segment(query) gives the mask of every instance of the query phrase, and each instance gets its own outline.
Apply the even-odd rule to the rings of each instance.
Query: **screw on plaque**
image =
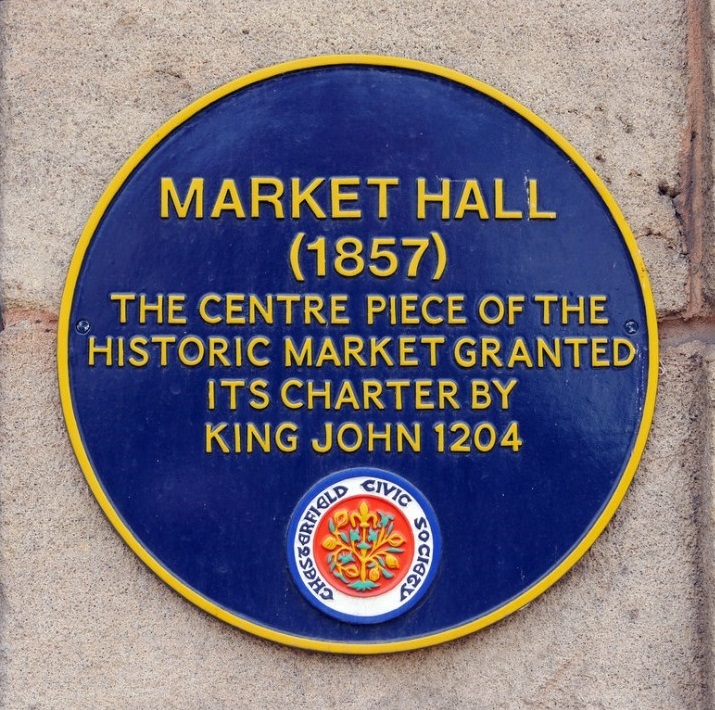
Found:
[[[634,335],[639,330],[639,324],[634,320],[629,320],[625,322],[624,327],[625,332],[630,335]]]
[[[91,327],[89,321],[82,319],[77,322],[75,328],[78,333],[84,335],[90,331]]]

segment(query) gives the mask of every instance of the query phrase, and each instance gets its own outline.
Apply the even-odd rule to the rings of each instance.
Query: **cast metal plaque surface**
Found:
[[[643,450],[655,400],[657,344],[654,308],[645,270],[626,222],[602,182],[572,147],[542,120],[493,88],[448,69],[380,56],[317,57],[274,67],[228,84],[191,105],[159,130],[135,153],[108,187],[85,228],[71,265],[59,323],[59,375],[65,418],[79,462],[99,503],[124,540],[162,579],[199,607],[243,629],[283,643],[326,651],[369,653],[415,648],[453,639],[492,623],[532,600],[571,568],[605,527],[624,495]]]

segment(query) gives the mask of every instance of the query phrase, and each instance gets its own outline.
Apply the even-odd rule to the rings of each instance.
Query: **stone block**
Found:
[[[537,708],[704,708],[703,601],[701,597],[700,540],[697,524],[706,382],[699,349],[687,345],[664,353],[664,372],[653,432],[638,474],[614,520],[585,557],[568,575],[530,605],[497,625],[455,642],[410,653],[372,657],[332,656],[282,647],[251,636],[208,616],[169,589],[133,555],[104,517],[84,481],[72,454],[60,412],[54,368],[54,324],[47,314],[16,313],[0,336],[2,418],[0,425],[0,533],[2,597],[2,707],[8,710],[78,708],[131,710],[212,708],[357,707],[372,709]]]
[[[494,85],[538,113],[566,136],[596,169],[618,200],[638,239],[652,278],[660,315],[681,312],[687,305],[687,266],[673,198],[680,190],[680,164],[686,126],[685,24],[684,1],[631,3],[620,0],[567,6],[557,0],[490,4],[448,0],[430,5],[414,0],[387,3],[351,0],[337,6],[329,0],[269,2],[210,0],[194,6],[181,2],[147,3],[134,0],[118,3],[77,0],[58,4],[5,0],[0,6],[3,80],[0,86],[3,150],[0,166],[3,253],[0,270],[4,303],[56,308],[70,256],[89,213],[113,175],[145,138],[181,108],[217,86],[254,69],[302,56],[331,53],[370,53],[399,55],[446,65]]]

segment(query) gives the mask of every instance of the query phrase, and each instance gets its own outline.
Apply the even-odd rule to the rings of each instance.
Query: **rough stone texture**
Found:
[[[599,171],[627,216],[649,266],[660,314],[673,313],[685,309],[687,264],[681,252],[682,239],[672,200],[658,185],[678,192],[680,155],[686,123],[685,20],[683,1],[635,3],[625,0],[562,3],[557,0],[471,3],[464,0],[379,2],[321,0],[166,2],[75,0],[48,3],[37,0],[4,0],[1,4],[3,81],[0,102],[3,117],[2,198],[4,252],[0,268],[3,302],[56,307],[70,256],[86,218],[109,180],[138,145],[175,112],[213,88],[251,70],[298,57],[317,54],[358,52],[400,55],[447,65],[494,85],[533,109],[565,135]]]
[[[680,168],[687,124],[686,19],[684,2],[609,0],[602,2],[399,2],[296,0],[242,2],[225,0],[146,2],[1,0],[2,80],[0,87],[0,283],[7,327],[0,337],[0,706],[4,709],[116,708],[121,710],[256,707],[431,708],[687,709],[712,707],[708,693],[712,670],[708,555],[713,556],[708,528],[698,521],[709,498],[702,445],[708,426],[708,371],[713,392],[713,365],[704,366],[700,347],[685,345],[664,350],[661,388],[653,432],[636,480],[610,527],[572,572],[527,608],[490,629],[457,642],[417,652],[374,658],[333,657],[281,647],[231,628],[201,612],[167,588],[125,546],[102,515],[83,480],[64,431],[55,378],[55,318],[68,262],[86,218],[109,180],[140,142],[176,111],[219,84],[263,66],[305,55],[344,52],[395,54],[444,64],[493,84],[536,111],[570,139],[605,179],[635,231],[651,274],[660,315],[681,313],[687,306],[688,267],[673,198],[681,188]]]
[[[701,221],[702,244],[698,245],[702,252],[702,287],[705,305],[711,316],[715,308],[715,153],[713,149],[713,138],[715,134],[715,112],[713,108],[713,99],[715,95],[715,65],[712,48],[715,35],[715,9],[712,2],[702,2],[697,5],[701,17],[699,23],[703,29],[698,41],[703,50],[699,54],[699,59],[693,58],[694,71],[700,74],[701,89],[698,110],[701,119],[700,132],[704,138],[701,151],[700,185],[703,208],[700,215]]]
[[[700,508],[700,537],[702,577],[702,601],[704,618],[708,620],[703,630],[702,645],[706,648],[713,649],[715,634],[715,624],[713,620],[715,613],[715,497],[713,487],[715,476],[715,413],[715,342],[711,340],[705,351],[705,360],[707,368],[708,416],[702,438],[703,452],[702,478]],[[713,683],[715,676],[715,655],[710,653],[706,655],[705,671],[707,675],[707,681],[712,693]]]
[[[23,416],[5,417],[0,427],[2,484],[0,514],[1,577],[3,586],[2,665],[3,709],[37,708],[149,709],[317,707],[394,708],[583,709],[704,708],[704,662],[699,637],[703,623],[698,570],[699,544],[695,521],[700,428],[703,423],[704,375],[699,351],[689,345],[667,352],[656,419],[649,448],[631,490],[605,534],[568,576],[524,610],[484,632],[432,649],[383,657],[337,657],[283,648],[228,627],[190,605],[158,580],[121,541],[95,504],[73,459],[60,414],[53,365],[55,341],[52,325],[23,317],[0,334],[1,394],[4,407]]]

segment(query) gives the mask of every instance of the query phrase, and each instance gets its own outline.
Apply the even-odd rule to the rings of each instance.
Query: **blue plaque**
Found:
[[[525,108],[489,86],[448,69],[392,57],[346,56],[305,59],[270,68],[228,84],[187,107],[143,144],[112,181],[89,219],[70,266],[59,323],[59,377],[65,419],[80,465],[107,517],[134,552],[171,587],[209,613],[252,633],[286,644],[328,652],[375,653],[417,648],[453,639],[489,625],[533,600],[571,568],[600,534],[625,494],[642,454],[654,407],[658,363],[655,311],[643,263],[621,212],[595,172],[558,133]]]

